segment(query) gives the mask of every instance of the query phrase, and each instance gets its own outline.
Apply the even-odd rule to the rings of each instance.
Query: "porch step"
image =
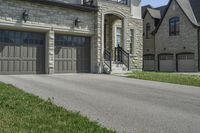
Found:
[[[127,73],[128,72],[128,68],[123,64],[118,62],[112,62],[112,72],[110,72],[110,68],[106,65],[104,63],[104,73],[109,74],[120,74]]]
[[[128,72],[128,69],[124,64],[120,63],[116,63],[116,62],[112,64],[112,70],[111,74],[121,73],[125,73]]]

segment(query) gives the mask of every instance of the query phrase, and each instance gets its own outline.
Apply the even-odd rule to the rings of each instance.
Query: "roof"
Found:
[[[154,8],[150,5],[145,5],[147,6],[142,6],[142,14],[143,16],[147,8]]]
[[[198,1],[196,0],[176,0],[180,7],[181,7],[185,14],[194,25],[199,26],[199,25],[195,16],[194,12],[193,11],[193,7],[195,7],[190,5],[196,5],[194,4],[198,3],[199,0]]]
[[[87,6],[76,4],[72,4],[61,1],[55,0],[22,0],[24,1],[28,1],[30,2],[43,4],[48,5],[60,7],[64,8],[68,8],[77,10],[90,12],[91,11],[98,11],[98,7],[96,6]]]
[[[190,0],[190,3],[192,8],[197,21],[200,26],[200,0]]]
[[[162,16],[163,16],[166,9],[167,5],[163,5],[165,6],[161,6],[154,9],[160,10],[161,17]]]
[[[163,13],[166,8],[166,6],[162,6],[160,7],[154,8],[150,5],[147,5],[142,7],[142,11],[143,19],[148,11],[149,12],[152,18],[158,19],[162,19],[161,18],[163,15]]]
[[[149,8],[147,8],[148,11],[152,17],[157,19],[161,19],[161,15],[160,10]]]

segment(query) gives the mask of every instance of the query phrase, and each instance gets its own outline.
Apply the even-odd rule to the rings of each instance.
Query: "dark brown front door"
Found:
[[[41,33],[29,32],[14,31],[8,30],[0,30],[0,74],[39,74],[44,73],[45,59],[45,54],[44,50],[45,42],[45,35]]]
[[[56,35],[55,38],[55,72],[58,73],[89,73],[90,71],[90,38],[88,37],[77,36],[67,35]]]

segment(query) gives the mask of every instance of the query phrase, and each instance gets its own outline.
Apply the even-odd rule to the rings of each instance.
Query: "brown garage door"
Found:
[[[44,34],[41,33],[29,32],[11,31],[9,30],[0,30],[0,74],[39,74],[44,73],[44,62],[45,54],[44,50],[45,38]]]
[[[165,72],[172,72],[176,70],[175,68],[174,59],[173,61],[174,57],[173,55],[160,55],[159,58],[159,70]]]
[[[192,54],[181,54],[177,56],[178,60],[178,71],[181,72],[194,72],[195,70],[195,65],[194,54],[190,53]]]
[[[90,38],[86,37],[77,36],[67,35],[56,35],[55,38],[55,72],[58,73],[86,73],[90,72]]]

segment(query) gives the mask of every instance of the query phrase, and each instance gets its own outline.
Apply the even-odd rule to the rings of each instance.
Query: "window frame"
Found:
[[[130,29],[130,54],[133,54],[134,53],[134,49],[135,39],[135,29]]]
[[[176,36],[180,35],[180,17],[173,17],[169,19],[169,36]]]

